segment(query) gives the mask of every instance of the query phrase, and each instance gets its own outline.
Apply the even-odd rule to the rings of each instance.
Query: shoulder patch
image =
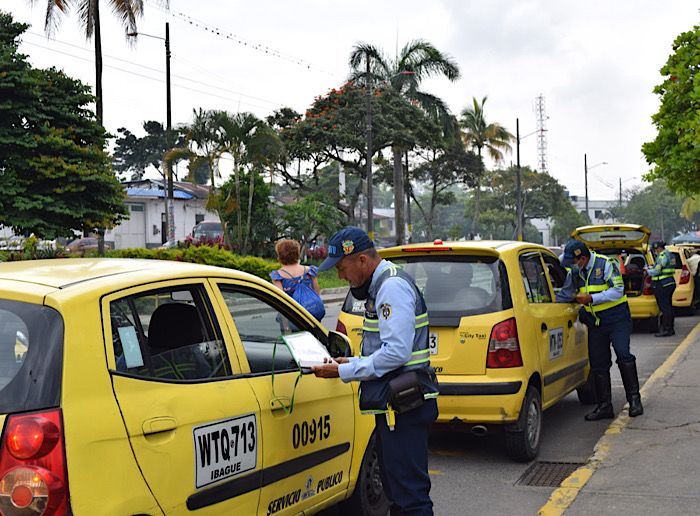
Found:
[[[380,306],[380,314],[383,319],[387,320],[391,317],[392,311],[391,305],[387,303],[385,303]]]

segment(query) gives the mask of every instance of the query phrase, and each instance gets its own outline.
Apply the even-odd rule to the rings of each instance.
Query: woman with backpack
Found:
[[[273,284],[288,294],[306,309],[319,321],[325,316],[325,310],[320,295],[320,288],[317,278],[318,270],[316,266],[303,266],[299,263],[300,257],[300,245],[296,240],[282,239],[276,243],[275,248],[278,260],[282,265],[282,267],[270,273]],[[296,329],[285,327],[290,323],[282,321],[283,329]]]

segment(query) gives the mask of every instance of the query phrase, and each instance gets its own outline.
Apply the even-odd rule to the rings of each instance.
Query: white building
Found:
[[[165,192],[162,181],[150,179],[123,183],[127,197],[125,201],[130,217],[115,228],[106,232],[105,241],[113,245],[115,249],[130,248],[156,248],[166,242],[168,236],[166,232]],[[174,182],[173,189],[174,204],[175,236],[176,240],[181,240],[190,235],[194,226],[203,220],[218,220],[218,215],[206,209],[206,203],[209,193],[209,187],[185,182]]]

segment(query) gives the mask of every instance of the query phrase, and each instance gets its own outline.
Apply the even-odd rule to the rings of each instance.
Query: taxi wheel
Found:
[[[542,420],[542,409],[540,397],[538,390],[532,386],[528,386],[518,422],[513,429],[506,430],[505,435],[506,450],[509,457],[514,460],[521,462],[526,462],[535,458],[539,452]]]
[[[365,451],[356,486],[352,496],[340,506],[342,514],[349,516],[386,516],[389,510],[390,504],[383,488],[380,473],[378,452],[375,445],[375,437],[373,434]]]

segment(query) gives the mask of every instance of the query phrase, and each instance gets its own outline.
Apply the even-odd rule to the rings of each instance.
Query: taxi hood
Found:
[[[593,225],[578,227],[571,233],[571,237],[583,242],[590,248],[594,250],[599,249],[629,247],[641,248],[646,251],[651,232],[647,227],[639,225],[629,224],[605,224],[601,225]]]

